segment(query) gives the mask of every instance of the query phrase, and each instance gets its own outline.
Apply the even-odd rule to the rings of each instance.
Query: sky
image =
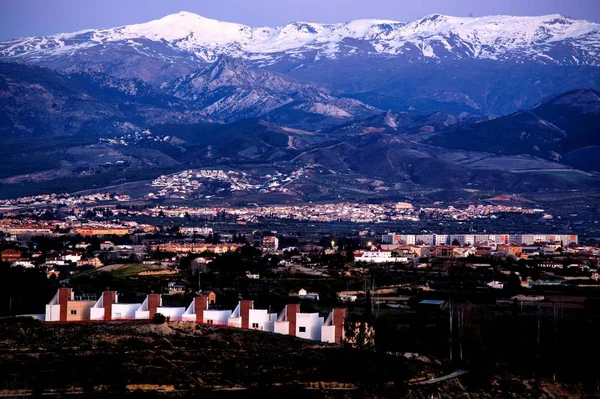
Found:
[[[520,15],[541,15],[558,13],[575,18],[600,22],[600,0],[0,0],[0,40],[32,36],[37,36],[95,28],[106,28],[145,22],[181,11],[188,11],[210,18],[256,26],[278,26],[295,21],[320,22],[325,23],[344,22],[356,19],[370,18],[409,21],[434,13],[458,16],[479,16],[497,14]]]

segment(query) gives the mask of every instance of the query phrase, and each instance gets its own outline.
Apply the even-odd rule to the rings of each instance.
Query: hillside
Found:
[[[8,63],[0,63],[0,139],[7,140],[56,136],[83,135],[95,135],[125,131],[131,126],[138,125],[142,126],[171,121],[181,121],[195,122],[201,119],[197,111],[189,110],[177,99],[161,92],[141,80],[129,79],[118,79],[107,75],[87,71],[65,75],[46,68]]]
[[[196,397],[200,396],[253,397],[257,395],[297,397],[334,398],[356,395],[377,398],[421,398],[433,395],[440,398],[490,398],[510,396],[524,398],[557,397],[563,394],[582,396],[578,388],[544,381],[537,384],[510,376],[494,377],[494,383],[483,381],[468,387],[452,379],[430,385],[415,385],[416,381],[424,381],[451,374],[454,370],[440,364],[437,360],[424,357],[408,360],[401,356],[386,355],[374,352],[353,350],[282,335],[183,323],[156,325],[144,323],[58,324],[43,325],[27,320],[2,319],[0,331],[1,394],[5,396],[51,394],[152,397]]]
[[[528,154],[551,160],[560,161],[573,166],[592,171],[600,171],[599,166],[589,159],[594,156],[594,148],[600,145],[600,93],[591,89],[580,89],[566,92],[548,99],[530,109],[493,119],[452,127],[432,137],[429,142],[443,147],[464,150],[489,152],[509,155]]]

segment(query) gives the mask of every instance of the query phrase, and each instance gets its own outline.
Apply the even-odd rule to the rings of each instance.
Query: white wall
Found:
[[[191,303],[187,308],[182,316],[182,321],[196,322],[195,306],[195,302],[193,299]]]
[[[129,319],[138,319],[136,310],[140,308],[140,304],[112,304],[112,308],[111,317],[112,320]]]
[[[271,332],[274,331],[273,321],[274,317],[276,321],[277,314],[269,314],[267,309],[250,309],[249,314],[249,328],[258,330],[263,331],[267,331]],[[252,327],[254,323],[258,323],[258,328]]]
[[[46,305],[45,320],[48,321],[60,321],[60,306],[61,305],[58,304],[54,305]]]
[[[204,323],[208,324],[221,325],[228,325],[228,320],[232,313],[230,310],[205,310],[203,316]]]
[[[296,336],[302,338],[314,340],[321,340],[321,328],[324,323],[324,317],[319,317],[318,313],[298,313],[296,316]],[[300,332],[300,327],[305,327],[305,332]]]
[[[287,335],[289,334],[289,322],[287,321],[275,321],[274,324],[274,332],[277,333]]]
[[[230,316],[228,319],[227,325],[231,327],[241,328],[242,324],[242,318],[240,317]]]
[[[104,308],[98,308],[94,307],[90,309],[90,320],[104,320],[105,310]]]
[[[335,343],[335,326],[333,325],[323,325],[321,329],[321,340],[322,342]]]
[[[196,315],[194,314],[183,314],[182,317],[182,321],[189,322],[195,322],[196,320]]]
[[[182,320],[182,316],[186,309],[183,307],[158,307],[157,309],[157,313],[160,313],[166,317],[169,317],[170,321],[180,321]]]

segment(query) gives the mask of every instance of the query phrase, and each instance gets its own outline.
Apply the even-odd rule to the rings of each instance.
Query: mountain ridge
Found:
[[[95,29],[38,37],[30,37],[0,42],[0,55],[5,58],[34,60],[44,56],[59,56],[113,42],[126,42],[144,53],[142,45],[130,41],[145,39],[156,42],[166,41],[169,48],[187,53],[204,62],[213,62],[222,54],[262,62],[267,64],[276,62],[284,55],[307,59],[316,49],[316,57],[336,58],[360,52],[361,46],[348,43],[345,38],[371,44],[370,53],[391,56],[416,54],[431,59],[464,58],[513,59],[517,56],[544,62],[569,63],[568,57],[552,58],[552,47],[558,42],[576,52],[570,61],[576,64],[599,65],[594,49],[600,42],[600,24],[583,20],[577,20],[557,14],[529,17],[499,15],[478,17],[453,17],[435,13],[411,22],[371,19],[350,21],[345,23],[325,24],[306,22],[293,22],[280,27],[256,27],[206,18],[189,12],[181,12],[148,22],[105,29]]]

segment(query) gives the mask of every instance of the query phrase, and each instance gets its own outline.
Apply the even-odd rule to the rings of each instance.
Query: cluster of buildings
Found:
[[[405,245],[458,245],[462,246],[467,245],[497,245],[501,244],[528,245],[532,245],[544,243],[554,244],[555,243],[567,246],[570,244],[578,244],[578,236],[569,234],[409,234],[388,233],[381,235],[381,240],[382,244]]]
[[[147,216],[156,216],[163,215],[173,217],[182,217],[186,215],[209,218],[214,217],[221,211],[236,217],[238,222],[254,223],[263,218],[271,218],[319,222],[333,222],[378,223],[400,221],[418,221],[423,218],[430,219],[442,219],[465,220],[497,217],[495,215],[503,213],[515,213],[532,214],[542,211],[502,205],[483,205],[473,206],[463,209],[456,209],[451,206],[447,208],[414,208],[411,204],[394,202],[379,204],[366,204],[347,202],[340,203],[297,205],[253,206],[243,207],[205,207],[199,208],[175,206],[168,207],[158,206],[142,211]]]
[[[355,261],[378,263],[395,262],[407,262],[415,258],[432,257],[453,257],[486,256],[494,255],[517,258],[525,258],[536,255],[553,255],[560,248],[566,251],[573,251],[569,247],[578,244],[578,236],[569,234],[408,234],[386,233],[381,236],[381,244],[377,250],[373,247],[369,250],[354,252]]]
[[[242,172],[218,170],[186,170],[182,172],[170,175],[163,175],[159,177],[152,182],[152,187],[158,188],[158,191],[149,193],[148,198],[174,198],[185,199],[198,193],[202,188],[206,182],[221,182],[226,183],[229,191],[245,191],[259,188],[259,186],[249,182],[246,173]]]
[[[99,203],[111,201],[125,202],[130,200],[130,196],[126,195],[121,195],[106,193],[93,193],[95,194],[82,195],[78,196],[69,194],[47,194],[35,196],[22,197],[15,199],[10,199],[0,200],[0,211],[5,210],[10,210],[16,208],[27,206],[27,207],[38,206],[76,206],[85,204],[89,205]]]
[[[13,219],[6,218],[0,221],[0,233],[9,236],[7,240],[37,236],[49,236],[65,234],[88,236],[97,236],[114,235],[121,236],[133,233],[137,231],[145,232],[149,233],[155,231],[156,227],[142,224],[132,221],[127,221],[115,223],[110,221],[102,222],[93,222],[83,223],[77,220],[60,220],[40,221]]]
[[[450,206],[443,208],[422,208],[418,211],[423,214],[426,218],[435,219],[440,219],[465,220],[487,218],[494,218],[496,214],[508,213],[531,214],[541,214],[548,218],[552,215],[545,214],[543,209],[528,209],[516,206],[498,205],[483,205],[469,205],[468,207],[461,209]]]
[[[171,140],[171,136],[166,136],[154,135],[151,131],[146,129],[142,131],[137,130],[130,133],[125,134],[119,137],[107,138],[100,138],[99,141],[100,144],[107,144],[121,146],[130,146],[138,144],[144,142],[144,143],[159,142],[168,142]]]
[[[164,307],[161,294],[149,294],[142,303],[120,303],[118,293],[114,291],[106,291],[98,298],[90,296],[76,296],[71,288],[60,288],[46,307],[45,315],[35,315],[46,322],[116,321],[139,320],[152,320],[157,314],[161,314],[171,321],[181,321],[256,330],[294,336],[317,341],[341,344],[344,337],[344,321],[346,317],[346,309],[340,308],[332,309],[326,318],[317,313],[301,313],[299,304],[287,304],[280,313],[271,313],[265,309],[256,309],[252,300],[241,300],[234,310],[222,310],[212,309],[215,299],[209,295],[198,296],[186,307]]]
[[[178,173],[170,175],[164,175],[159,177],[153,181],[152,186],[158,188],[158,191],[149,193],[148,197],[152,199],[163,198],[188,198],[201,192],[203,187],[203,181],[219,181],[227,184],[228,191],[254,191],[258,193],[279,192],[288,192],[286,186],[301,178],[305,173],[304,167],[293,171],[288,174],[279,172],[253,178],[244,172],[217,170],[188,170]],[[206,193],[205,198],[210,198],[211,193]]]

